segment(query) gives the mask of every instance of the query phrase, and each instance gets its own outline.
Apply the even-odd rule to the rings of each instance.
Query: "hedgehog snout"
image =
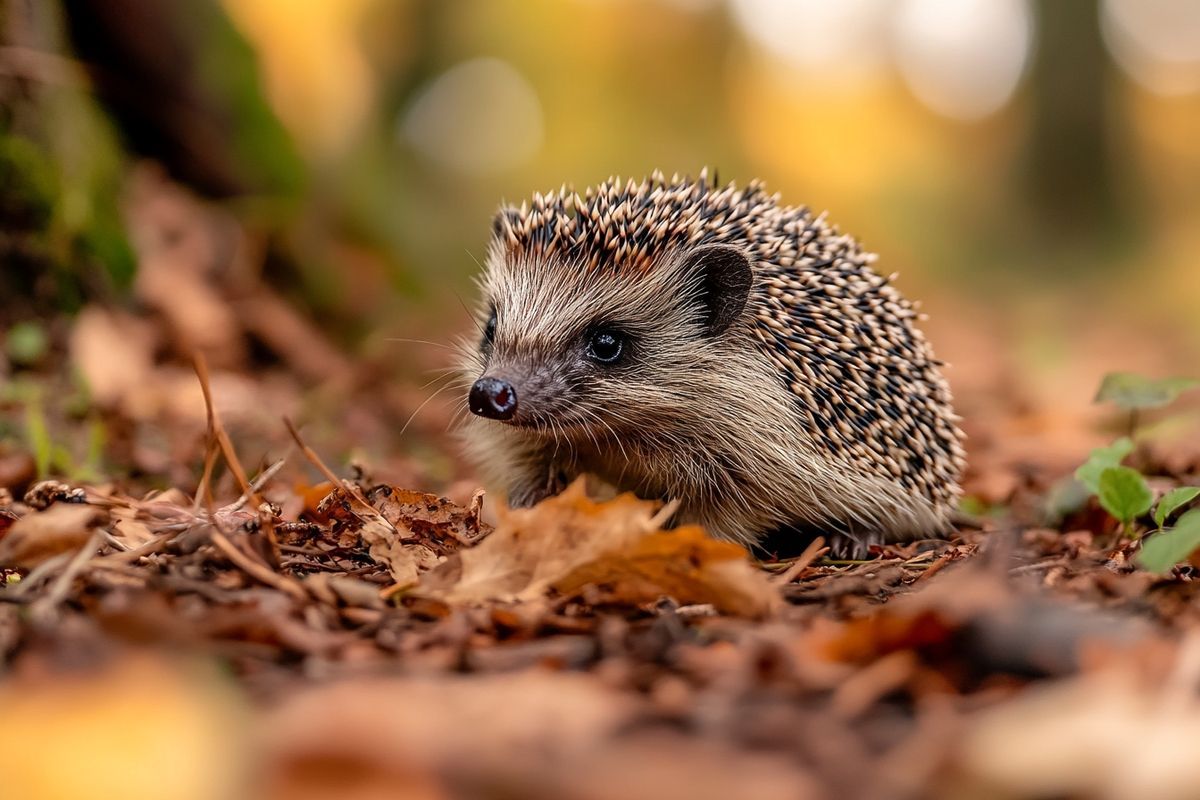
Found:
[[[503,421],[512,419],[517,409],[517,393],[515,387],[505,379],[493,377],[483,377],[475,382],[469,393],[469,406],[472,413],[482,417]]]

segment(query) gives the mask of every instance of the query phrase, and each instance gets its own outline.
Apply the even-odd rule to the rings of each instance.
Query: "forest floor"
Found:
[[[1193,744],[1200,733],[1200,583],[1185,550],[1150,569],[1140,560],[1143,542],[1185,533],[1188,503],[1200,460],[1196,428],[1156,417],[1137,440],[1091,457],[1098,472],[1082,484],[1070,476],[1099,439],[1091,420],[1060,417],[962,373],[963,414],[972,446],[964,512],[948,539],[882,547],[862,562],[830,561],[818,540],[796,559],[762,562],[693,528],[661,530],[662,508],[628,497],[594,503],[578,485],[532,509],[499,514],[440,439],[454,404],[409,431],[430,444],[389,450],[422,393],[397,387],[377,364],[349,361],[265,285],[240,283],[234,300],[187,278],[177,253],[161,276],[142,252],[141,313],[94,305],[51,331],[52,348],[34,366],[15,370],[0,402],[7,430],[17,430],[0,455],[0,666],[0,787],[13,797],[518,798],[1191,797],[1200,775]],[[276,368],[251,370],[247,339],[274,353]],[[159,195],[140,218],[184,219]],[[319,456],[362,447],[377,455],[372,464]],[[196,340],[204,334],[195,367],[173,343]],[[1137,479],[1114,489],[1122,459]]]

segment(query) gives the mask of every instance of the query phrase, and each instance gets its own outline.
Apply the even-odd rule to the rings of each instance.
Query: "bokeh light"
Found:
[[[423,155],[436,162],[460,171],[486,173],[502,171],[521,165],[536,155],[543,141],[543,115],[540,101],[533,87],[511,64],[495,58],[479,58],[455,66],[433,80],[414,100],[402,117],[399,128],[406,140]]]
[[[845,0],[841,2],[824,2],[820,0],[731,0],[734,17],[752,40],[785,63],[840,85],[848,85],[880,76],[886,64],[886,20],[890,3],[886,0]]]
[[[961,120],[974,120],[990,115],[1005,106],[1015,91],[1029,59],[1033,34],[1032,17],[1026,0],[904,0],[899,5],[894,22],[897,65],[906,83],[920,100],[938,113]]]
[[[1192,0],[1105,0],[1102,4],[1102,22],[1105,41],[1115,60],[1129,76],[1150,91],[1164,95],[1188,94],[1200,90],[1200,4]]]

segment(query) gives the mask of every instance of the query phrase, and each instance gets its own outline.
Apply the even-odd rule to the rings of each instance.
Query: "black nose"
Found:
[[[469,394],[469,408],[475,415],[498,420],[507,420],[513,417],[517,408],[517,397],[515,389],[508,381],[499,378],[485,377],[476,381]]]

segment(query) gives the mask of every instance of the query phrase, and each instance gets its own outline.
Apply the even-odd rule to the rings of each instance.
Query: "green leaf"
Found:
[[[1053,484],[1048,491],[1043,501],[1042,508],[1044,520],[1049,526],[1055,526],[1062,522],[1067,516],[1080,510],[1086,505],[1087,501],[1094,492],[1090,491],[1082,482],[1073,477],[1064,477]]]
[[[1200,487],[1187,486],[1174,489],[1164,495],[1159,501],[1155,509],[1154,518],[1157,525],[1161,528],[1171,514],[1200,495]]]
[[[1108,446],[1094,449],[1090,454],[1086,462],[1075,471],[1074,476],[1093,494],[1098,494],[1100,477],[1104,470],[1118,465],[1134,448],[1133,442],[1127,437],[1121,437]]]
[[[1200,509],[1194,509],[1181,516],[1174,528],[1148,537],[1144,542],[1137,560],[1148,570],[1154,572],[1166,572],[1173,566],[1185,560],[1200,546]]]
[[[1104,378],[1093,402],[1111,402],[1121,408],[1129,410],[1161,407],[1171,403],[1183,392],[1200,386],[1200,379],[1179,377],[1156,379],[1151,379],[1131,373],[1108,373]]]
[[[1106,468],[1100,475],[1098,496],[1101,504],[1113,517],[1126,524],[1150,510],[1153,500],[1153,495],[1141,474],[1132,468],[1120,466]]]

